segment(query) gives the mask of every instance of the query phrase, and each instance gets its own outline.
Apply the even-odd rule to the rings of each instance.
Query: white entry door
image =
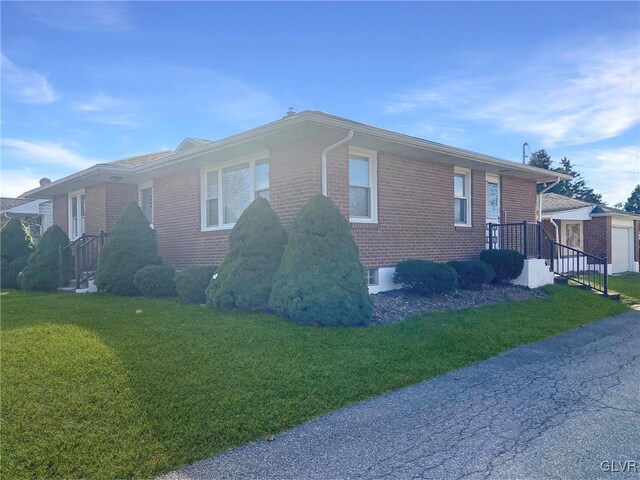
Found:
[[[497,224],[501,222],[500,214],[500,178],[498,175],[488,174],[486,176],[486,221],[488,225],[490,223]],[[495,230],[494,233],[489,232],[487,244],[488,249],[488,242],[492,240],[494,248],[499,248],[499,236]]]

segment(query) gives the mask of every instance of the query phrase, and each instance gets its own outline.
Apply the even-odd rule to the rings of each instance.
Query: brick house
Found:
[[[613,274],[631,271],[638,272],[640,224],[640,215],[633,214],[605,206],[594,204],[552,193],[542,194],[542,213],[543,225],[547,233],[555,238],[557,242],[601,257],[606,257],[608,261],[608,272]]]
[[[209,141],[187,138],[176,149],[97,165],[26,193],[25,197],[53,199],[54,223],[62,227],[72,239],[82,234],[110,232],[127,203],[138,201],[157,234],[160,256],[172,267],[219,264],[224,255],[230,230],[243,209],[257,196],[267,197],[286,228],[299,208],[309,197],[322,193],[331,198],[350,222],[363,264],[368,269],[370,292],[394,288],[391,281],[394,265],[405,258],[421,258],[439,261],[474,258],[487,246],[486,223],[536,221],[536,185],[570,177],[540,169],[370,126],[317,111],[289,113],[282,119],[218,141]]]

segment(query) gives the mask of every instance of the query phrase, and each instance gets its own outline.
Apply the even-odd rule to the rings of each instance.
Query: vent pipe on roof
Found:
[[[522,163],[525,164],[526,164],[526,159],[527,155],[526,154],[525,147],[529,149],[529,154],[530,152],[530,148],[528,143],[526,141],[522,146]]]
[[[41,187],[47,185],[51,183],[51,180],[48,178],[44,177],[39,180],[39,184]]]
[[[336,142],[325,148],[322,152],[322,162],[321,166],[322,182],[322,195],[328,196],[327,173],[327,156],[328,152],[337,147],[349,141],[353,138],[354,134],[354,130],[349,130],[349,131],[346,137]]]

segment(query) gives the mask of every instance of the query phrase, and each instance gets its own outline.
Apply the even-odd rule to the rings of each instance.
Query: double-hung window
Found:
[[[85,231],[85,194],[83,189],[82,191],[74,192],[69,195],[69,204],[68,208],[69,212],[69,233],[70,239],[74,240],[80,237]]]
[[[377,157],[375,152],[353,147],[349,147],[349,198],[350,222],[373,223],[377,222],[377,206],[376,163]]]
[[[142,211],[150,225],[153,229],[153,186],[152,182],[147,182],[138,185],[138,191],[139,205]]]
[[[206,168],[202,172],[202,230],[211,230],[231,228],[243,212],[254,199],[260,197],[269,200],[269,165],[262,154],[259,158],[242,161],[227,166]]]
[[[470,181],[471,173],[468,169],[455,168],[454,175],[454,222],[456,226],[471,226],[470,192],[471,188]]]

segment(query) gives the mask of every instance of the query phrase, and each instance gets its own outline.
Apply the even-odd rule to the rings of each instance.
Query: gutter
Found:
[[[543,199],[542,195],[552,188],[559,184],[561,180],[561,176],[558,176],[556,181],[541,190],[538,194],[539,201],[538,202],[538,221],[541,222],[542,220],[542,203]]]
[[[347,136],[325,148],[322,152],[322,162],[321,166],[322,174],[322,195],[328,196],[327,173],[327,154],[332,150],[351,140],[354,135],[354,131],[349,129]]]

